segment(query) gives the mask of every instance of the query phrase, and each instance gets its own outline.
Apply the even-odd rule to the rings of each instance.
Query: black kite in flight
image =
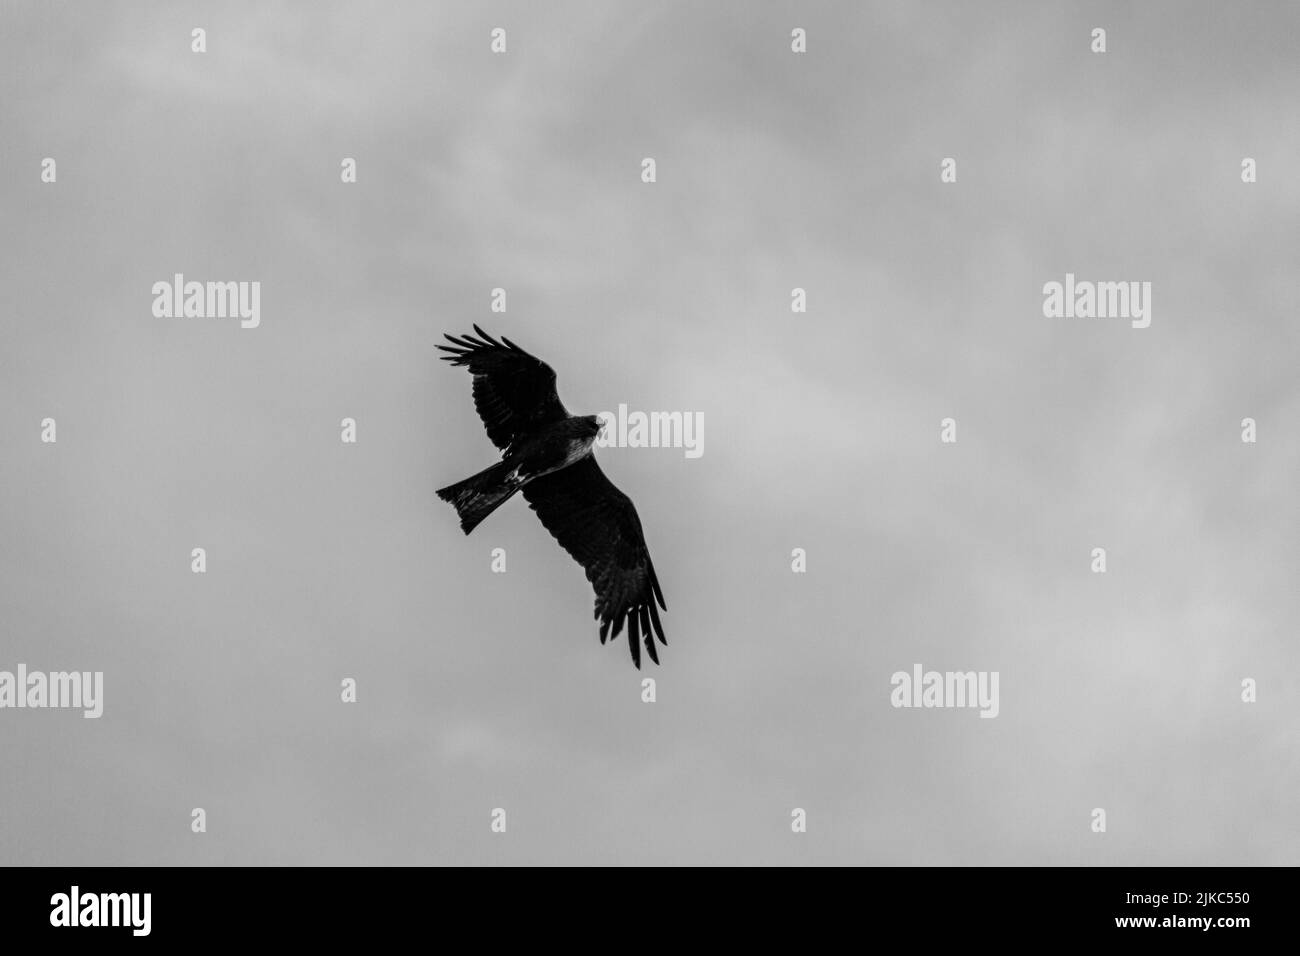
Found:
[[[591,449],[603,426],[598,416],[571,417],[558,398],[554,369],[503,337],[500,343],[474,325],[478,337],[445,335],[452,344],[436,346],[450,354],[441,357],[456,366],[466,366],[472,375],[475,407],[492,442],[501,450],[504,460],[471,477],[436,492],[456,508],[466,535],[519,490],[553,537],[582,566],[595,591],[595,616],[601,621],[600,642],[619,635],[626,621],[633,662],[640,669],[642,641],[651,660],[659,663],[654,638],[667,645],[656,605],[667,610],[634,505],[601,471]]]

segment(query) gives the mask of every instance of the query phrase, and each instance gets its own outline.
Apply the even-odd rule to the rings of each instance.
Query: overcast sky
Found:
[[[1300,468],[1297,8],[1293,3],[736,3],[5,3],[0,22],[0,669],[104,671],[104,714],[0,709],[0,862],[28,864],[575,863],[1299,864],[1296,472]],[[519,499],[465,538],[434,490],[489,465],[496,455],[473,411],[467,374],[436,361],[435,342],[475,321],[549,361],[570,411],[676,410],[705,416],[705,450],[602,448],[600,466],[635,501],[669,606],[662,667],[635,672],[625,645],[599,646],[589,584]],[[890,674],[924,668],[1000,672],[1000,714],[890,707]],[[154,317],[151,286],[180,272],[189,279],[261,282],[261,323]],[[1152,321],[1044,318],[1042,287],[1066,276],[1152,283]],[[492,288],[508,289],[507,314],[489,311]],[[492,28],[506,28],[508,53],[489,51]],[[357,419],[358,443],[340,442],[342,418]],[[207,573],[190,573],[192,548],[207,549]],[[1090,53],[1092,28],[1106,28],[1108,52]],[[657,703],[641,702],[641,677],[657,679]],[[792,28],[807,30],[807,54],[790,52]],[[957,159],[957,183],[939,182],[944,157]],[[343,157],[356,158],[357,183],[339,181]],[[808,833],[790,832],[794,807],[808,811]],[[1241,182],[1242,158],[1257,160],[1258,183]],[[791,549],[806,549],[807,573],[791,573]],[[207,30],[207,53],[190,52],[193,28]],[[794,287],[807,289],[807,313],[791,313]],[[44,418],[57,420],[57,444],[40,442]],[[491,549],[506,549],[507,573],[491,572]],[[1241,702],[1242,679],[1258,681],[1258,702]],[[642,158],[656,159],[657,183],[641,182]],[[939,441],[945,417],[957,420],[957,443]],[[1258,442],[1240,441],[1244,417],[1257,420]],[[508,813],[505,835],[489,830],[494,807]],[[41,182],[42,158],[57,160],[57,182]]]

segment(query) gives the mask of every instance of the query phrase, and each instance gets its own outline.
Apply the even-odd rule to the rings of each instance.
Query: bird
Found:
[[[601,644],[618,637],[625,627],[633,664],[640,670],[642,644],[651,661],[660,664],[655,641],[667,644],[657,608],[667,609],[635,506],[605,475],[594,458],[593,445],[605,426],[600,416],[571,416],[558,397],[555,370],[502,335],[499,342],[473,323],[474,334],[444,335],[451,345],[438,344],[441,359],[471,372],[474,405],[490,440],[501,452],[503,460],[468,478],[435,492],[455,508],[466,536],[518,491],[561,547],[582,566],[595,592],[595,610]]]

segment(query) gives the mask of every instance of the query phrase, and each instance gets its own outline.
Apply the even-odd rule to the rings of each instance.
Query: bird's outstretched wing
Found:
[[[666,611],[666,606],[645,542],[642,528],[633,503],[609,481],[590,454],[574,464],[534,480],[523,487],[522,494],[556,540],[583,568],[596,593],[595,616],[601,621],[600,636],[602,645],[610,635],[617,637],[626,623],[633,662],[640,669],[641,641],[653,662],[659,663],[654,638],[666,643],[655,602]]]
[[[440,357],[454,365],[467,367],[473,377],[473,393],[476,409],[492,442],[503,451],[519,436],[531,434],[538,426],[557,422],[569,417],[556,392],[556,374],[550,366],[520,348],[503,336],[500,343],[474,325],[479,338],[466,334],[457,338],[445,333],[452,346],[438,344],[438,348],[451,354]]]

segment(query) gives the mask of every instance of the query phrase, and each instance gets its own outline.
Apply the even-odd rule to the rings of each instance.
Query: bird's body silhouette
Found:
[[[502,452],[502,461],[473,476],[436,492],[455,507],[466,535],[519,490],[556,541],[582,566],[596,593],[595,616],[601,621],[600,642],[619,635],[626,624],[633,663],[640,668],[641,648],[658,664],[656,641],[667,644],[656,605],[667,610],[634,504],[601,472],[591,448],[603,427],[598,416],[571,416],[558,398],[554,369],[502,336],[500,343],[474,325],[476,335],[445,336],[452,345],[439,345],[447,362],[468,368],[473,378],[473,402],[491,440]]]

